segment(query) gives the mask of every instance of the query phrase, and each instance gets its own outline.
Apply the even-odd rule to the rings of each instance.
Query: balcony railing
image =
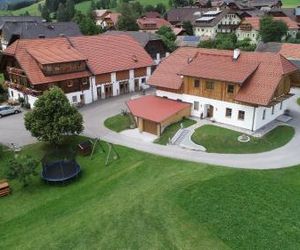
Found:
[[[27,95],[31,95],[37,97],[41,95],[42,95],[43,92],[41,91],[32,89],[27,87],[23,85],[10,82],[5,82],[5,85],[6,83],[8,87],[12,88],[21,92]]]

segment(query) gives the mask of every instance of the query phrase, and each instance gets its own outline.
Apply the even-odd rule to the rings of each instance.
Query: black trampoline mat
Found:
[[[48,164],[44,165],[42,173],[42,177],[44,180],[51,181],[57,181],[57,182],[61,181],[65,181],[75,177],[79,174],[80,170],[80,166],[78,165],[76,161],[57,161],[50,164]]]

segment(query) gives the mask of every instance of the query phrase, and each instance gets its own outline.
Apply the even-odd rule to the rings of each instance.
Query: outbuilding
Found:
[[[140,132],[146,132],[160,136],[164,129],[170,125],[181,120],[185,117],[189,117],[191,113],[191,104],[172,100],[160,97],[149,95],[150,96],[145,96],[135,99],[130,100],[126,103],[131,113],[134,117],[138,128]]]

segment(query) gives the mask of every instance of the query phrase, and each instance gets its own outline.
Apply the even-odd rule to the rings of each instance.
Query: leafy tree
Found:
[[[48,9],[45,5],[44,7],[43,5],[41,13],[42,18],[46,20],[47,22],[51,21],[50,14]]]
[[[162,40],[168,49],[170,51],[174,51],[176,49],[176,45],[175,40],[176,40],[176,36],[170,27],[164,26],[162,26],[156,33],[160,36]]]
[[[216,44],[215,40],[209,39],[207,40],[200,41],[199,45],[198,46],[198,47],[205,48],[216,48]]]
[[[285,36],[286,36],[288,29],[287,24],[282,21],[278,20],[274,20],[272,16],[265,16],[260,19],[260,29],[259,34],[263,42],[281,42],[282,38]]]
[[[38,175],[37,168],[39,164],[37,160],[31,157],[26,155],[27,156],[22,156],[18,159],[14,158],[9,160],[9,162],[7,172],[7,177],[10,179],[16,179],[21,183],[22,183],[24,187],[28,185],[32,177]]]
[[[155,8],[156,11],[162,15],[166,12],[166,6],[162,3],[158,3]]]
[[[139,28],[136,22],[137,17],[139,16],[137,12],[136,14],[131,7],[131,5],[127,3],[122,3],[120,7],[119,6],[119,11],[121,14],[121,15],[118,19],[117,24],[117,28],[118,30],[129,31],[138,31],[139,29]]]
[[[144,11],[143,6],[139,3],[141,2],[132,2],[134,3],[130,3],[131,8],[133,13],[134,13],[139,16],[140,16],[142,15]]]
[[[75,107],[71,106],[71,105],[61,89],[57,87],[54,87],[47,91],[35,102],[35,106],[32,111],[25,114],[25,125],[26,129],[30,131],[32,135],[41,141],[49,142],[52,144],[61,144],[63,140],[64,135],[71,134],[80,134],[83,130],[83,120],[82,116]]]
[[[153,5],[149,4],[145,6],[144,9],[145,12],[149,12],[156,11],[156,9]]]
[[[81,32],[85,35],[95,35],[103,32],[103,31],[100,26],[96,25],[96,24],[93,19],[89,16],[84,16],[83,14],[83,16],[80,22],[79,21],[79,25]]]
[[[61,22],[68,21],[68,14],[64,5],[65,4],[60,3],[57,10],[56,14],[56,18],[58,22]]]
[[[244,39],[236,42],[236,43],[235,47],[241,49],[239,50],[248,51],[254,51],[256,49],[256,45],[255,44],[251,44],[251,40],[250,38],[246,38]]]
[[[72,20],[75,14],[75,4],[73,0],[67,0],[66,3],[66,8],[65,6],[68,21]]]
[[[186,34],[192,36],[194,32],[193,31],[193,26],[191,22],[189,21],[183,21],[182,26],[183,29],[185,30]]]

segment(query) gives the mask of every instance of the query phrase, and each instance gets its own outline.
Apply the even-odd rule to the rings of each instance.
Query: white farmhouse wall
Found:
[[[25,99],[28,104],[29,102],[30,106],[30,107],[34,107],[34,104],[35,102],[38,98],[34,96],[30,95],[25,95],[20,91],[16,90],[12,88],[8,88],[9,99],[11,99],[15,101],[18,101],[20,97]]]
[[[191,115],[199,118],[203,117],[204,119],[207,115],[207,106],[211,104],[214,108],[213,115],[213,119],[217,122],[234,126],[254,131],[264,126],[274,120],[279,116],[283,114],[288,107],[289,100],[287,100],[274,106],[274,113],[272,113],[272,107],[268,108],[264,107],[256,107],[251,106],[228,102],[212,99],[190,95],[184,94],[179,94],[158,90],[157,90],[155,95],[162,97],[166,97],[170,99],[191,103],[192,105]],[[239,120],[238,115],[239,111],[244,111],[245,113],[244,120]],[[226,117],[226,108],[232,109],[232,113],[231,117]],[[199,109],[197,110],[194,109],[194,102],[199,102]],[[266,114],[263,120],[263,110],[266,110]]]
[[[236,30],[236,35],[238,40],[245,40],[243,39],[248,38],[250,39],[252,44],[256,44],[258,43],[260,39],[259,38],[259,32],[253,29],[250,31],[246,31],[239,29]]]

